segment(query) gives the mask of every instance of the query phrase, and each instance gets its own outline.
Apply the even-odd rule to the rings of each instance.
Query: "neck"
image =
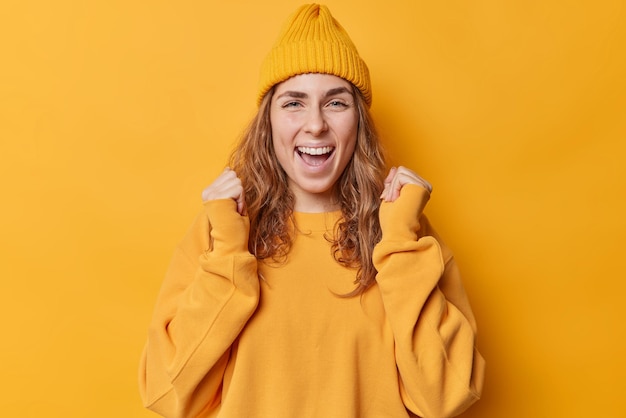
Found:
[[[332,212],[340,209],[340,205],[332,197],[332,193],[322,193],[320,194],[316,194],[296,195],[294,209],[296,212],[313,213]]]

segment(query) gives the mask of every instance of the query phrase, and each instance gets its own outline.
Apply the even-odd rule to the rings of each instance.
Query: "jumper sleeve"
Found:
[[[375,247],[373,256],[374,264],[378,271],[377,282],[381,292],[386,313],[395,339],[396,361],[400,377],[401,394],[407,409],[422,417],[434,418],[455,416],[461,413],[479,398],[482,388],[485,361],[475,347],[476,324],[453,257],[431,227],[422,212],[428,200],[428,192],[420,186],[409,184],[402,188],[400,197],[394,202],[383,202],[380,209],[380,218],[383,234],[381,242]]]
[[[256,309],[259,298],[259,287],[256,258],[247,251],[249,220],[237,213],[234,200],[226,199],[207,202],[203,211],[175,252],[161,289],[148,333],[148,338],[142,357],[139,376],[141,396],[146,407],[166,417],[202,417],[220,403],[222,379],[232,344]]]

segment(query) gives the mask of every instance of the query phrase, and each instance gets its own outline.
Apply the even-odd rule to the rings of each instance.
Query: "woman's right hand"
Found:
[[[203,202],[220,199],[232,199],[236,201],[238,213],[243,216],[247,214],[243,189],[241,181],[233,170],[227,167],[217,179],[210,185],[203,190],[202,195]]]

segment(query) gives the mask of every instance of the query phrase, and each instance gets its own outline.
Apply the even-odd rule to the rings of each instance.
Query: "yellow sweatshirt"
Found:
[[[383,238],[374,251],[374,264],[378,271],[377,282],[361,296],[347,298],[339,296],[354,289],[355,271],[339,265],[332,257],[327,237],[341,213],[294,213],[299,231],[287,260],[282,264],[259,262],[247,250],[249,219],[237,214],[234,200],[209,201],[176,251],[160,292],[140,367],[140,390],[145,406],[166,417],[319,418],[446,417],[459,414],[480,397],[485,362],[474,347],[476,326],[454,259],[422,214],[429,194],[419,186],[406,185],[395,203],[381,203],[380,216]]]

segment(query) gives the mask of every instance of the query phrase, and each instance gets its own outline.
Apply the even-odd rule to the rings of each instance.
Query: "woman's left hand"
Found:
[[[432,185],[427,181],[411,170],[402,166],[396,167],[392,167],[384,182],[384,189],[381,195],[381,199],[386,202],[393,202],[400,196],[400,192],[403,186],[407,184],[415,184],[420,186],[427,190],[430,194],[432,191]]]

